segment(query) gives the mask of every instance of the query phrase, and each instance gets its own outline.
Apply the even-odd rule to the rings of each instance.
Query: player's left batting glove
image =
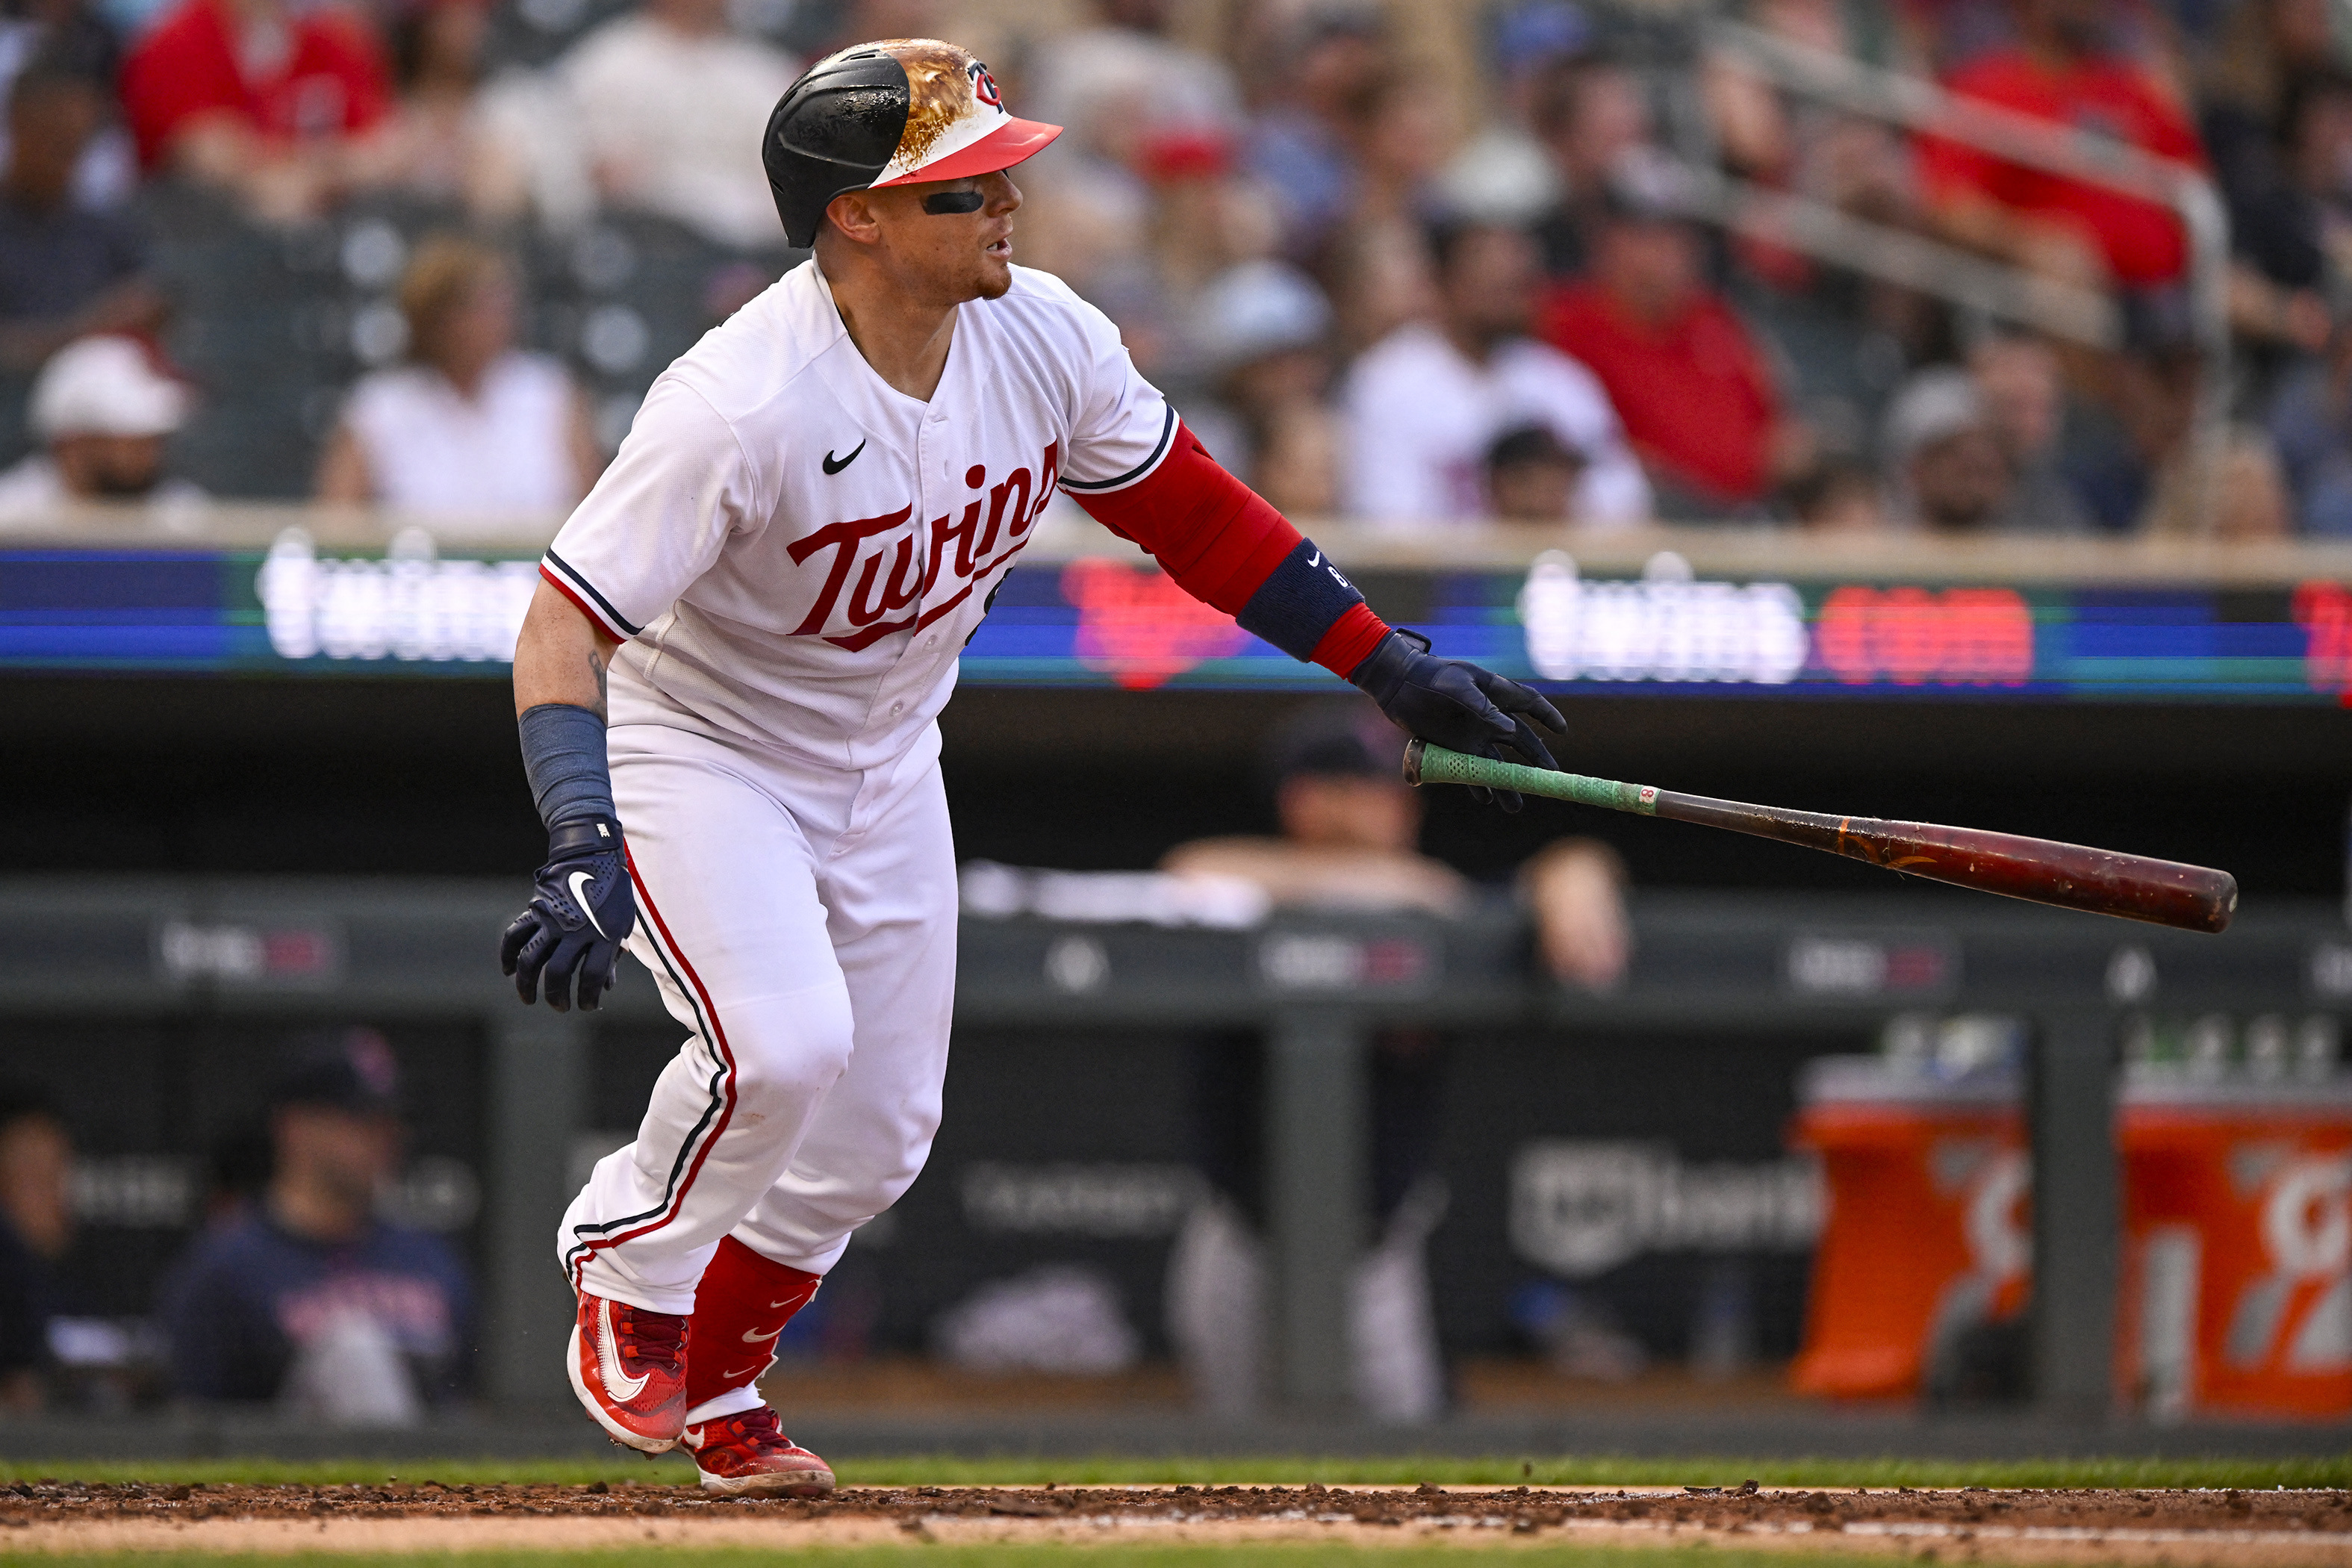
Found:
[[[1411,734],[1462,752],[1556,770],[1558,764],[1528,720],[1535,717],[1556,733],[1565,732],[1565,721],[1550,703],[1525,686],[1466,662],[1444,659],[1428,653],[1429,641],[1418,632],[1392,629],[1347,678],[1372,698],[1391,721]],[[1515,814],[1524,803],[1517,791],[1474,791]]]
[[[536,1002],[543,983],[548,1004],[560,1013],[570,1010],[574,990],[582,1010],[597,1010],[603,994],[615,984],[621,947],[633,930],[636,916],[618,825],[601,818],[563,823],[551,830],[549,862],[539,871],[530,906],[507,928],[500,944],[500,963],[526,1005]]]

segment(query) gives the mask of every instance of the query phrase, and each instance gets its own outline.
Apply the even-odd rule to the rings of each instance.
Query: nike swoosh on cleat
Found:
[[[586,898],[582,891],[581,884],[593,880],[593,873],[574,872],[567,879],[567,884],[575,901],[591,925],[599,936],[611,940],[608,933],[604,932]]]
[[[612,1307],[609,1301],[600,1303],[598,1317],[598,1373],[605,1393],[617,1405],[625,1405],[642,1392],[651,1374],[640,1374],[633,1380],[620,1371],[621,1357],[612,1322]]]
[[[825,454],[821,466],[827,476],[835,475],[854,461],[862,452],[867,440],[862,439],[858,446],[846,456],[836,460],[829,448]]]

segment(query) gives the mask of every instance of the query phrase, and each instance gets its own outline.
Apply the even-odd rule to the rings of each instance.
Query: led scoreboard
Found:
[[[2352,700],[2352,582],[2332,578],[2252,586],[2193,583],[1908,583],[1885,575],[1736,578],[1696,573],[1678,554],[1657,552],[1637,573],[1597,574],[1554,551],[1512,569],[1363,570],[1358,580],[1387,618],[1427,631],[1439,649],[1557,691],[1764,698],[1863,696],[1984,700],[2081,699],[2340,703]],[[291,530],[268,549],[0,549],[0,669],[501,679],[537,575],[533,558],[439,554],[428,546],[374,555],[330,552]],[[971,684],[1313,690],[1325,679],[1191,599],[1147,561],[1131,554],[1027,562],[1012,572],[964,655],[961,680]]]

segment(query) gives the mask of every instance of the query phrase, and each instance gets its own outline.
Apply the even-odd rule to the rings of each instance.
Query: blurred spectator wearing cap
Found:
[[[1573,493],[1586,466],[1580,454],[1567,446],[1549,426],[1534,424],[1516,427],[1498,437],[1488,448],[1485,458],[1486,489],[1493,517],[1499,521],[1552,525],[1570,510]]]
[[[165,1284],[163,1303],[177,1387],[188,1398],[229,1402],[281,1401],[294,1414],[339,1425],[402,1425],[464,1390],[472,1309],[470,1285],[455,1254],[437,1237],[385,1221],[375,1212],[380,1194],[398,1170],[401,1146],[395,1061],[380,1034],[359,1028],[290,1053],[269,1098],[273,1172],[260,1204],[197,1237]]]
[[[1619,169],[1597,234],[1591,279],[1554,289],[1543,303],[1539,331],[1546,342],[1585,364],[1604,388],[1661,496],[1659,510],[1674,518],[1738,515],[1750,510],[1811,460],[1811,436],[1801,423],[1786,416],[1773,368],[1737,310],[1704,281],[1700,237],[1673,210],[1671,191],[1629,166]]]
[[[107,115],[108,96],[101,85],[80,74],[37,60],[16,76],[7,100],[8,143],[5,175],[0,175],[0,370],[29,372],[71,340],[93,332],[151,331],[162,321],[163,300],[148,276],[145,243],[134,220],[118,212],[94,210],[77,199],[78,169]]]
[[[1204,839],[1172,849],[1161,864],[1170,874],[1242,879],[1257,884],[1278,905],[1460,916],[1482,896],[1454,869],[1420,853],[1421,797],[1402,780],[1402,736],[1360,700],[1341,699],[1309,706],[1274,736],[1270,758],[1279,837]],[[1382,1034],[1371,1055],[1370,1206],[1379,1239],[1356,1269],[1348,1325],[1358,1405],[1376,1420],[1423,1421],[1444,1406],[1444,1376],[1430,1301],[1423,1247],[1445,1205],[1433,1169],[1446,1061],[1441,1041],[1417,1030]],[[1198,1059],[1193,1118],[1201,1163],[1216,1197],[1194,1210],[1170,1259],[1170,1327],[1199,1403],[1213,1415],[1248,1416],[1265,1390],[1262,1047],[1247,1037],[1204,1046]],[[1563,982],[1599,989],[1616,984],[1630,956],[1621,865],[1612,850],[1591,840],[1563,839],[1539,851],[1522,869],[1517,894],[1534,918],[1540,961]]]
[[[1537,131],[1539,121],[1557,107],[1558,81],[1582,62],[1593,41],[1593,26],[1583,10],[1567,0],[1533,0],[1500,10],[1494,16],[1488,49],[1494,89],[1486,100],[1486,121],[1449,160],[1436,183],[1440,198],[1447,212],[1518,226],[1535,223],[1555,209],[1564,190],[1564,176]]]
[[[43,1092],[24,1085],[0,1086],[0,1414],[37,1411],[46,1401],[49,1326],[57,1308],[54,1272],[72,1240],[71,1173],[73,1152],[70,1138],[53,1101]]]
[[[121,89],[142,170],[169,173],[230,192],[258,217],[292,223],[317,216],[366,177],[366,140],[382,127],[391,108],[391,88],[380,43],[364,16],[333,5],[295,6],[283,0],[184,0],[139,41],[124,66]]]
[[[612,205],[671,218],[718,244],[747,250],[779,250],[785,244],[761,160],[760,141],[770,110],[800,73],[798,61],[764,41],[735,32],[729,20],[727,0],[645,0],[638,10],[603,25],[572,47],[554,66],[580,132],[581,149],[597,193]]]
[[[1502,432],[1532,422],[1545,425],[1588,462],[1565,521],[1601,526],[1634,523],[1649,515],[1649,488],[1628,448],[1608,395],[1583,364],[1528,336],[1538,280],[1538,258],[1528,237],[1506,226],[1461,223],[1433,231],[1438,306],[1435,321],[1408,321],[1363,353],[1352,369],[1341,396],[1349,446],[1341,486],[1343,507],[1359,517],[1401,525],[1477,519],[1488,511],[1482,470],[1488,446]]]
[[[2181,282],[2189,258],[2185,233],[2170,208],[2099,185],[2008,163],[1959,142],[1929,136],[1920,143],[1920,166],[1928,209],[1948,236],[1965,245],[2059,278],[2141,290],[2168,288]],[[2109,41],[2110,8],[2100,0],[2014,0],[2017,41],[1961,67],[1947,82],[1953,92],[2063,127],[2086,127],[2158,157],[2202,167],[2205,159],[2196,131],[2172,94],[2133,62],[2112,51]]]
[[[1900,521],[1933,533],[2000,532],[2011,527],[2013,477],[1978,385],[1964,369],[1941,365],[1917,374],[1899,391],[1889,410],[1883,441],[1892,514]]]
[[[2093,525],[2055,468],[2062,395],[2054,357],[2044,344],[2023,337],[1993,336],[1975,347],[1966,368],[1941,364],[1918,373],[1903,384],[1890,405],[1880,443],[1885,467],[1887,512],[1896,523],[1934,532],[2074,535],[2088,532]]]
[[[1205,393],[1184,407],[1185,421],[1216,458],[1290,516],[1327,516],[1333,509],[1335,432],[1323,397],[1332,373],[1328,348],[1333,317],[1328,303],[1312,279],[1285,262],[1261,258],[1231,268],[1211,281],[1196,303],[1190,334],[1200,359]]]
[[[130,337],[100,335],[82,339],[58,352],[35,379],[30,402],[29,422],[44,448],[0,474],[0,526],[38,520],[62,508],[89,503],[143,503],[163,516],[204,503],[205,497],[192,483],[166,477],[166,443],[188,416],[190,398],[185,384],[159,366],[147,344]]]
[[[530,515],[553,525],[592,486],[603,464],[586,401],[559,362],[516,348],[520,289],[512,267],[499,252],[468,240],[441,235],[421,243],[402,280],[398,300],[409,330],[410,363],[366,375],[355,385],[320,460],[319,499],[457,518]]]

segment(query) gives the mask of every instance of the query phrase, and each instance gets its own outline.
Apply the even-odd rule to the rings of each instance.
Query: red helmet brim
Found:
[[[874,188],[966,178],[1009,168],[1034,155],[1063,132],[1060,126],[1010,117],[1007,121],[982,139],[895,179],[877,183]]]

